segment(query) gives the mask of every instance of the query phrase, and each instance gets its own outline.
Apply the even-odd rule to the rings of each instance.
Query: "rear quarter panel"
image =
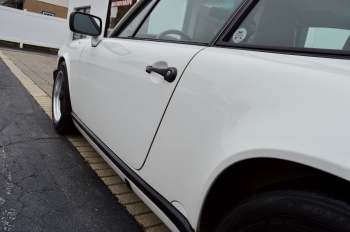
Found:
[[[184,207],[192,227],[197,228],[202,205],[211,186],[221,172],[236,162],[251,158],[277,158],[301,163],[333,174],[350,181],[350,61],[345,59],[336,59],[278,54],[219,48],[208,48],[198,54],[189,65],[182,77],[169,105],[145,164],[139,173],[148,183],[170,201],[179,201]]]

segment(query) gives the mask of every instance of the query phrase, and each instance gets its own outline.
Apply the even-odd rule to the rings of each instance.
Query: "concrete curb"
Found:
[[[113,194],[118,200],[143,228],[147,232],[165,232],[170,231],[152,211],[143,203],[139,197],[126,187],[126,185],[122,179],[117,175],[86,140],[83,136],[78,135],[76,136],[66,136],[69,141],[73,144],[80,154],[89,165],[97,174],[108,187]],[[0,49],[0,57],[10,69],[15,76],[17,77],[22,84],[33,97],[46,114],[52,121],[52,113],[51,98],[41,89],[26,75],[22,71],[21,69],[16,66],[14,62],[5,55],[4,55]]]

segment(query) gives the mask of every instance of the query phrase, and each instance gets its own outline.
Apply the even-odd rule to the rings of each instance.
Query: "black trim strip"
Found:
[[[113,39],[121,39],[125,40],[140,41],[150,41],[155,42],[170,43],[181,44],[192,45],[203,46],[207,47],[208,45],[208,43],[194,42],[186,41],[168,40],[164,40],[148,38],[144,38],[132,37],[134,38],[128,37],[113,37]]]
[[[169,218],[178,229],[179,231],[190,232],[194,231],[189,222],[176,208],[161,195],[149,185],[139,176],[127,165],[105,144],[91,131],[79,117],[72,112],[72,118],[78,125],[89,137],[109,159],[118,167],[120,171],[142,191],[162,212]]]
[[[222,45],[222,43],[218,43],[216,46],[217,48],[234,49],[239,50],[243,50],[259,52],[272,53],[288,55],[304,56],[313,57],[324,58],[339,59],[346,60],[350,60],[350,52],[348,55],[345,50],[344,52],[337,50],[333,50],[311,49],[306,48],[302,49],[298,49],[281,47],[263,46],[256,45],[244,46],[245,45],[238,46],[234,46]],[[333,51],[335,53],[330,53]]]

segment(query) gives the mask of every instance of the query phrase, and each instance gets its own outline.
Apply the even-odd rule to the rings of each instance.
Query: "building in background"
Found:
[[[66,19],[68,14],[68,10],[69,0],[24,0],[24,9],[27,9],[28,12],[30,12],[47,15],[50,16],[62,18]]]
[[[0,5],[18,9],[22,10],[25,9],[29,12],[31,12],[50,16],[62,18],[66,19],[68,14],[68,12],[69,0],[0,0]]]

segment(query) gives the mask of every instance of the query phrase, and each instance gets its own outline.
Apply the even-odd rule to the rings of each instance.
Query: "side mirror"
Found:
[[[92,15],[79,12],[72,12],[70,16],[69,24],[71,32],[75,32],[81,34],[96,37],[94,36],[98,36],[101,34],[102,24],[102,20],[98,17]]]

